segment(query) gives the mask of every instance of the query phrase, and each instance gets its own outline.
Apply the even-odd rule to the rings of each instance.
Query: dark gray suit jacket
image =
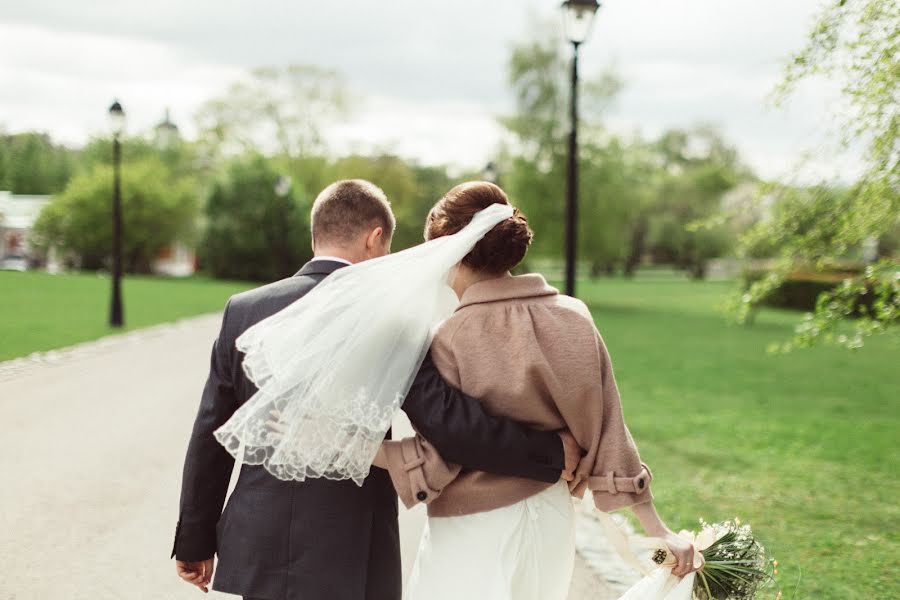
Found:
[[[396,495],[387,472],[375,467],[361,488],[351,481],[308,480],[304,482],[282,482],[259,466],[243,465],[235,489],[222,513],[234,460],[215,440],[213,434],[257,389],[243,374],[241,354],[235,348],[235,339],[249,327],[298,300],[342,264],[338,262],[317,260],[309,262],[296,276],[231,297],[226,307],[220,334],[213,346],[210,371],[193,429],[184,466],[180,511],[172,555],[187,561],[205,560],[219,554],[213,589],[223,592],[270,600],[399,600],[402,593]],[[555,433],[533,431],[515,423],[486,414],[480,403],[445,383],[430,360],[426,359],[403,406],[414,426],[431,441],[447,460],[467,467],[551,482],[558,481],[564,461],[561,442]]]

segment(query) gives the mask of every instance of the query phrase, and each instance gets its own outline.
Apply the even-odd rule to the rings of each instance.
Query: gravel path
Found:
[[[177,513],[181,463],[204,381],[211,343],[218,331],[219,315],[211,315],[122,335],[39,356],[0,363],[0,468],[4,483],[0,490],[0,600],[64,599],[75,600],[199,598],[200,594],[177,579],[169,556]],[[597,576],[583,559],[579,558],[571,599],[615,599],[615,589]],[[405,570],[416,548],[424,516],[422,509],[400,512]],[[586,540],[580,532],[579,546],[596,547],[593,533]],[[207,598],[235,598],[212,592]],[[593,564],[604,565],[602,555]],[[408,423],[397,423],[401,432]]]

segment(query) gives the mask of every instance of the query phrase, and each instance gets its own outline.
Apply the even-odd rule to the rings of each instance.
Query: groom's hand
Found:
[[[212,579],[214,568],[214,559],[209,559],[204,561],[188,562],[176,560],[176,568],[178,576],[184,581],[196,586],[205,593],[209,591],[208,587]]]
[[[580,461],[585,454],[584,450],[580,447],[571,432],[567,430],[558,432],[563,444],[565,459],[565,468],[562,473],[561,478],[566,481],[573,481],[575,476],[575,472]]]
[[[270,439],[277,441],[282,438],[286,428],[280,421],[281,417],[280,411],[276,410],[270,410],[269,413],[271,415],[272,419],[266,421],[266,425],[270,431]]]

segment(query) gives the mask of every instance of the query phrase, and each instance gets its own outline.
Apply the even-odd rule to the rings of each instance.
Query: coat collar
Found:
[[[541,274],[528,274],[520,276],[507,276],[481,281],[470,286],[463,294],[458,310],[470,305],[477,304],[511,300],[558,295],[558,290],[548,284]]]
[[[322,275],[326,276],[341,268],[348,266],[347,264],[342,262],[329,260],[323,260],[312,260],[305,264],[294,276]]]

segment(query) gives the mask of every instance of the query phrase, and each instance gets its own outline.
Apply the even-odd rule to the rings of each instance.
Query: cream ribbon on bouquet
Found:
[[[609,541],[625,562],[643,574],[644,578],[627,591],[619,600],[692,600],[696,571],[683,577],[674,576],[671,572],[676,562],[663,539],[639,536],[629,539],[608,513],[598,511],[597,514]],[[695,568],[699,568],[703,560],[701,552],[717,541],[717,532],[712,527],[705,527],[697,534],[683,530],[678,534],[694,545],[695,552],[693,562]],[[630,548],[636,547],[652,551],[662,550],[667,553],[665,560],[660,564],[640,560]]]

